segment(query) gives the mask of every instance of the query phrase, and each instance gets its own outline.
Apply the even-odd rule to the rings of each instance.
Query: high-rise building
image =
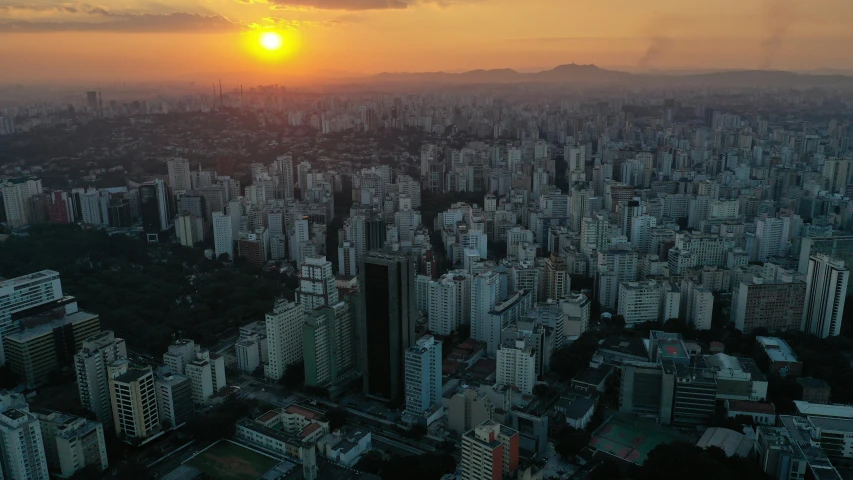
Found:
[[[305,373],[305,384],[312,386],[324,386],[335,383],[344,375],[354,369],[356,364],[355,349],[355,324],[350,306],[346,302],[340,301],[334,305],[321,307],[311,312],[302,327],[303,354]]]
[[[206,405],[214,394],[218,392],[225,387],[225,377],[224,358],[205,349],[197,351],[194,358],[185,365],[185,374],[191,381],[192,396],[193,402],[197,405]]]
[[[332,264],[325,256],[307,256],[300,266],[299,280],[300,285],[296,293],[297,299],[307,314],[319,307],[334,305],[338,303],[338,294]]]
[[[12,228],[20,227],[28,224],[31,220],[31,207],[30,198],[42,192],[42,184],[41,180],[22,178],[12,179],[1,185],[0,191],[4,206],[7,225]]]
[[[283,155],[278,157],[277,158],[278,172],[280,177],[281,187],[284,199],[294,199],[294,185],[293,160],[291,155]]]
[[[493,271],[476,274],[471,280],[471,296],[470,300],[471,304],[470,311],[471,333],[472,338],[479,341],[488,341],[491,331],[488,325],[488,315],[499,301],[500,295],[500,275]]]
[[[518,469],[520,436],[518,432],[493,420],[488,420],[462,435],[461,469],[462,473],[461,480],[497,480],[509,477]]]
[[[39,421],[47,464],[50,471],[60,478],[69,478],[76,472],[88,466],[92,466],[98,471],[104,471],[109,467],[102,424],[85,418],[50,410],[38,410],[33,413]]]
[[[784,217],[782,218],[770,218],[760,219],[756,221],[756,230],[755,234],[757,243],[757,248],[756,257],[758,261],[766,262],[769,257],[782,257],[787,256],[790,231],[790,217]]]
[[[771,332],[779,332],[799,329],[802,323],[806,289],[806,284],[801,281],[788,282],[774,281],[767,281],[760,277],[755,277],[750,281],[742,281],[733,291],[730,313],[731,321],[735,323],[736,328],[747,334],[757,328],[765,328]]]
[[[115,337],[113,331],[104,331],[85,340],[80,351],[74,356],[75,369],[81,405],[85,409],[95,413],[97,420],[109,428],[113,423],[112,410],[109,389],[109,377],[108,373],[109,365],[117,361],[126,359],[127,355],[126,345],[123,339]]]
[[[815,254],[810,257],[806,281],[805,304],[803,311],[801,330],[821,338],[829,336],[836,336],[840,334],[849,279],[849,272],[845,266],[844,261],[822,254]]]
[[[26,318],[21,321],[21,330],[7,335],[3,339],[7,362],[11,370],[21,378],[30,389],[48,383],[52,373],[71,364],[75,354],[82,346],[85,339],[100,332],[100,319],[98,315],[79,311],[75,301],[71,303],[51,309],[39,315]]]
[[[129,368],[127,361],[120,361],[113,364],[110,368],[109,392],[112,405],[114,426],[116,435],[123,436],[129,439],[146,439],[160,431],[160,422],[157,403],[157,398],[153,373],[150,367],[142,368]]]
[[[181,158],[175,158],[167,160],[168,175],[169,185],[172,191],[176,194],[187,191],[192,190],[191,173],[188,160]]]
[[[161,423],[172,428],[180,427],[194,416],[194,410],[192,380],[188,377],[168,372],[155,379],[155,387],[157,398],[158,411]]]
[[[276,381],[283,376],[288,366],[303,360],[302,327],[305,318],[304,311],[298,303],[291,302],[282,298],[277,300],[272,312],[266,314],[266,329],[267,335],[269,363],[264,366],[265,376]]]
[[[511,340],[501,344],[497,351],[497,357],[496,383],[516,388],[524,394],[531,394],[537,378],[536,371],[537,355],[533,348],[526,345],[524,340]]]
[[[853,235],[839,236],[802,238],[801,243],[798,271],[802,274],[807,274],[809,262],[812,255],[817,254],[824,254],[843,261],[846,266],[853,264]],[[847,295],[853,294],[853,282],[848,282],[848,290]]]
[[[64,297],[58,272],[49,270],[45,270],[16,278],[0,281],[0,343],[2,338],[19,330],[19,320],[28,317],[42,309],[49,304],[59,301]],[[0,344],[0,363],[5,363],[5,354]]]
[[[429,329],[431,333],[441,335],[449,335],[461,326],[470,322],[470,274],[459,272],[451,272],[434,281],[427,282],[426,304],[429,322]]]
[[[234,260],[234,245],[235,239],[233,235],[234,229],[234,218],[230,215],[223,214],[222,212],[213,212],[212,217],[214,240],[214,248],[216,259],[226,253],[229,261]]]
[[[378,251],[369,251],[359,262],[359,282],[362,299],[359,306],[358,323],[364,390],[366,395],[391,401],[400,398],[404,393],[404,355],[406,350],[414,341],[415,314],[414,283],[414,263],[407,254]]]
[[[415,344],[407,349],[405,355],[405,379],[406,413],[413,416],[420,416],[429,411],[432,407],[441,403],[442,397],[442,343],[438,341],[431,335],[427,335],[417,340]]]
[[[343,241],[338,248],[338,274],[342,275],[353,276],[357,275],[357,256],[354,244],[350,241]]]
[[[169,229],[171,225],[172,213],[172,206],[171,193],[169,188],[162,180],[156,179],[149,182],[144,183],[139,186],[139,191],[140,199],[139,203],[143,226],[145,233],[150,234],[158,234]]]
[[[42,434],[38,418],[29,411],[29,407],[23,396],[3,391],[0,395],[0,471],[3,479],[16,480],[46,480],[50,479]]]
[[[623,316],[627,325],[632,325],[652,321],[657,321],[659,316],[660,300],[660,287],[658,283],[653,280],[638,282],[625,282],[619,284],[618,305],[618,314]]]
[[[546,259],[544,269],[545,299],[559,300],[568,296],[571,290],[571,278],[564,258],[553,255]]]

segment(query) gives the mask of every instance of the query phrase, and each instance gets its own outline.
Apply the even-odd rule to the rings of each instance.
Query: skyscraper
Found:
[[[294,199],[294,186],[293,161],[292,156],[288,155],[283,155],[278,157],[277,158],[278,171],[280,176],[281,188],[283,193],[284,199]]]
[[[818,254],[810,256],[806,281],[805,304],[803,311],[803,316],[801,330],[819,337],[836,336],[840,334],[849,276],[849,271],[845,268],[844,261],[824,254]]]
[[[188,160],[181,158],[174,158],[167,161],[169,184],[172,191],[176,194],[187,191],[192,190],[190,166]]]
[[[338,303],[338,295],[335,278],[331,262],[327,260],[325,256],[307,256],[300,266],[299,281],[300,285],[296,293],[297,299],[307,314],[319,307],[333,305]]]
[[[402,397],[404,387],[404,355],[406,350],[414,341],[415,302],[414,297],[414,263],[406,254],[378,251],[370,251],[359,263],[359,282],[363,299],[359,306],[358,327],[360,332],[364,394],[389,401]]]
[[[305,384],[313,386],[323,386],[334,383],[355,367],[355,327],[350,306],[345,302],[341,301],[332,306],[318,308],[311,312],[302,327],[303,354],[305,369]]]
[[[420,416],[427,412],[435,405],[441,403],[442,393],[442,343],[438,341],[431,335],[427,335],[417,340],[416,344],[407,349],[405,355],[405,379],[406,413],[415,416]]]
[[[172,209],[171,204],[171,195],[168,187],[162,180],[156,179],[139,185],[140,203],[140,208],[143,224],[144,231],[148,234],[156,234],[169,229]]]
[[[269,363],[264,368],[266,377],[275,380],[280,379],[285,373],[287,366],[303,360],[302,327],[305,318],[304,311],[300,304],[281,299],[277,299],[272,312],[266,314],[266,328],[267,334]]]

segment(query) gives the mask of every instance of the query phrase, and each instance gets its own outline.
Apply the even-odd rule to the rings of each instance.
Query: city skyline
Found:
[[[655,0],[638,5],[612,0],[583,5],[553,0],[534,0],[521,8],[509,0],[472,1],[422,0],[213,0],[203,3],[181,0],[164,3],[62,3],[42,0],[30,3],[0,2],[1,63],[15,67],[0,73],[0,82],[35,82],[51,80],[74,81],[190,81],[239,73],[241,83],[277,81],[299,84],[365,76],[382,72],[414,72],[512,68],[523,71],[543,70],[567,63],[594,64],[611,69],[640,71],[675,70],[766,69],[795,70],[853,70],[853,46],[847,25],[853,16],[853,4],[839,0],[816,0],[807,4],[785,0],[726,0],[713,6],[694,1]],[[284,46],[277,56],[262,51],[258,38],[263,31],[282,34]]]

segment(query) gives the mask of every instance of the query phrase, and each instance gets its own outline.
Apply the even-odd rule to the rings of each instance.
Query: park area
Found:
[[[190,459],[186,464],[197,469],[209,477],[219,480],[257,480],[263,476],[281,462],[281,461],[226,440],[222,440]]]
[[[637,465],[642,465],[650,452],[657,446],[661,444],[684,440],[674,432],[664,432],[659,425],[651,423],[646,426],[645,422],[613,418],[598,429],[593,435],[589,445],[595,449],[610,454]]]

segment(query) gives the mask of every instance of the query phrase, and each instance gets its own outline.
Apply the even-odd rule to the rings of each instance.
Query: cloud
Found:
[[[404,9],[418,5],[431,5],[441,8],[445,8],[466,3],[472,3],[480,0],[262,0],[272,4],[271,8],[275,10],[282,9],[288,10],[292,9],[303,11],[298,9],[338,10],[359,11],[363,10]],[[240,2],[250,2],[259,0],[236,0]]]
[[[672,49],[674,42],[671,38],[665,37],[653,37],[650,44],[642,57],[638,60],[638,66],[646,68],[653,65],[668,53]]]
[[[245,30],[247,26],[219,15],[178,12],[157,14],[126,11],[114,11],[87,4],[68,4],[64,5],[0,5],[0,12],[11,12],[17,14],[30,12],[37,15],[50,14],[62,15],[62,19],[38,20],[28,19],[0,20],[0,33],[92,32],[139,33],[203,33],[237,31]]]

